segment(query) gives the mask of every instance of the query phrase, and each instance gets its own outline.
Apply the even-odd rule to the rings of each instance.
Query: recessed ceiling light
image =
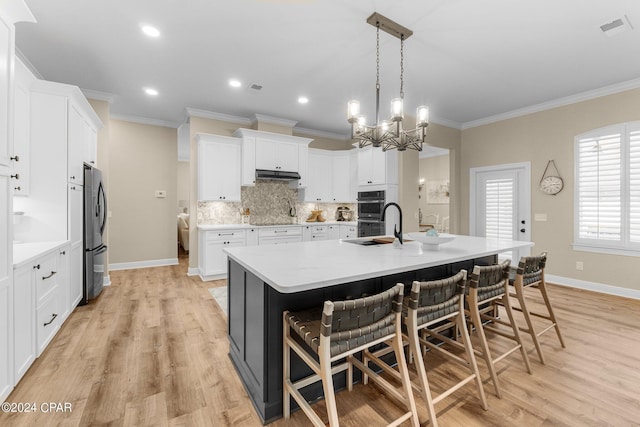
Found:
[[[142,25],[141,30],[147,35],[151,37],[159,37],[160,33],[158,29],[152,26],[148,25]]]
[[[150,88],[144,88],[144,92],[148,95],[152,96],[156,96],[158,95],[158,91],[156,89]]]
[[[229,80],[229,85],[235,88],[241,87],[242,83],[238,80],[234,79],[230,79],[232,80]]]
[[[309,102],[309,100],[308,98],[304,96],[300,96],[298,99],[298,102],[301,104],[305,104]]]

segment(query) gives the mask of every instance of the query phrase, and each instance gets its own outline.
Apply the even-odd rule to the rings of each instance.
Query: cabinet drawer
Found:
[[[246,230],[221,230],[217,231],[206,231],[206,242],[217,241],[236,241],[240,240],[244,241],[246,234]]]
[[[314,234],[326,234],[327,232],[327,226],[311,226],[311,233]]]
[[[357,236],[357,226],[349,226],[341,225],[340,228],[340,238],[343,239],[356,238]]]
[[[60,326],[62,318],[60,308],[60,287],[56,286],[47,296],[37,310],[37,331],[36,335],[37,339],[37,351],[39,357],[53,337],[57,332]]]
[[[297,226],[291,227],[277,227],[261,228],[259,231],[259,238],[268,237],[293,236],[301,236],[302,232],[301,227]]]
[[[36,306],[40,306],[43,300],[58,284],[58,268],[56,260],[57,253],[53,253],[51,254],[36,260],[34,266],[34,278],[36,285],[37,302]]]
[[[264,245],[279,244],[284,244],[302,242],[302,235],[291,235],[289,236],[267,237],[260,237],[259,244],[260,246]]]

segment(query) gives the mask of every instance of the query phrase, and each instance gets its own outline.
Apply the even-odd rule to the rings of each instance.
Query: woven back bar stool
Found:
[[[438,426],[434,405],[439,402],[471,381],[475,382],[482,409],[488,409],[485,395],[475,356],[468,333],[464,311],[464,297],[467,275],[466,270],[462,270],[454,276],[440,280],[424,282],[413,282],[404,317],[410,349],[413,356],[420,385],[420,390],[427,407],[431,422],[434,427]],[[429,386],[423,353],[425,348],[441,354],[450,360],[467,368],[469,374],[438,396],[433,397]],[[466,359],[448,350],[446,346],[452,346],[465,351]],[[455,335],[453,339],[442,334],[445,330],[453,330]],[[439,341],[442,345],[437,345],[429,339],[430,337]],[[458,337],[462,338],[462,344],[457,339]]]
[[[419,425],[416,407],[412,392],[402,344],[401,319],[403,292],[403,284],[398,284],[391,289],[382,293],[352,300],[334,302],[326,301],[322,310],[311,310],[283,313],[283,413],[286,419],[290,417],[290,396],[294,399],[315,426],[324,426],[325,424],[301,393],[300,389],[318,381],[322,381],[329,425],[334,427],[339,425],[332,375],[347,370],[347,387],[351,392],[353,383],[353,365],[378,383],[382,390],[405,406],[406,411],[389,425],[398,425],[407,420],[411,420],[413,426]],[[353,356],[358,353],[380,343],[386,343],[393,348],[400,373],[403,392],[398,391],[396,387]],[[292,382],[290,374],[290,351],[291,349],[315,372],[308,377]],[[305,342],[305,347],[295,339],[295,335]],[[334,366],[331,364],[346,358],[345,361]],[[319,362],[314,358],[318,356]]]
[[[537,256],[521,257],[518,268],[515,271],[515,277],[510,277],[510,282],[515,292],[511,292],[510,295],[516,297],[520,305],[512,309],[522,312],[528,327],[520,327],[520,330],[529,334],[532,339],[540,360],[542,364],[546,364],[539,341],[539,337],[550,329],[555,328],[557,336],[562,347],[566,348],[547,292],[544,271],[548,253],[544,252]],[[547,314],[530,311],[526,304],[525,291],[526,288],[533,288],[539,290],[547,309]],[[538,332],[535,330],[530,316],[539,317],[550,322],[549,326]]]
[[[508,260],[500,264],[491,266],[475,266],[468,282],[469,286],[467,298],[467,313],[471,320],[480,341],[480,350],[474,350],[483,357],[486,363],[498,398],[502,397],[496,372],[495,364],[516,351],[520,350],[527,373],[531,374],[530,363],[519,333],[519,328],[515,322],[509,299],[509,276],[510,264]],[[497,356],[492,356],[486,337],[485,332],[486,330],[514,341],[515,345]],[[503,306],[508,318],[508,321],[499,317],[499,304]],[[510,329],[495,327],[495,324],[506,326]],[[484,320],[492,323],[483,323]]]

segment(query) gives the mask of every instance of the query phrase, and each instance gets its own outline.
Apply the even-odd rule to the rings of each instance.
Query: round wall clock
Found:
[[[556,195],[563,189],[564,185],[563,179],[559,175],[559,173],[554,161],[550,160],[547,165],[540,181],[539,186],[540,190],[544,193],[550,195]],[[551,165],[555,170],[555,175],[547,174]]]

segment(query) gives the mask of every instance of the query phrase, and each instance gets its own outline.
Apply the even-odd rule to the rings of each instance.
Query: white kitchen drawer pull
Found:
[[[53,312],[52,317],[50,321],[43,324],[44,327],[45,325],[45,327],[49,325],[57,318],[58,314],[54,313]]]
[[[47,276],[43,276],[42,279],[43,280],[49,279],[50,278],[56,274],[58,274],[54,271],[50,271],[52,272]]]

